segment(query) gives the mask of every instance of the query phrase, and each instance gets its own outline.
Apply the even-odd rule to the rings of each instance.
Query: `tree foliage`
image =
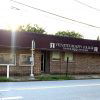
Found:
[[[99,42],[100,39],[98,35],[97,39]]]
[[[33,26],[29,24],[25,25],[22,25],[18,27],[17,31],[24,32],[31,32],[38,33],[42,34],[46,32],[45,31],[44,29],[40,27],[36,24]]]
[[[59,31],[54,35],[64,36],[76,38],[82,38],[84,37],[80,34],[76,32],[72,31]]]

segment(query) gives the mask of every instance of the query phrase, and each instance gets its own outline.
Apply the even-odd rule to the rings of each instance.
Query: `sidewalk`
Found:
[[[78,80],[81,79],[79,80],[84,79],[100,79],[100,74],[92,74],[90,75],[71,75],[73,78],[77,80],[78,78]]]
[[[26,76],[21,76],[23,77],[17,76],[13,76],[15,77],[10,77],[11,80],[12,78],[12,80],[20,82],[20,81],[24,82],[22,81],[37,81],[34,77]]]
[[[90,75],[68,75],[72,77],[72,79],[78,80],[91,79],[100,79],[100,74],[95,74],[97,75],[92,74]],[[26,81],[40,81],[34,78],[35,77],[25,76],[13,76],[15,77],[11,77],[9,78],[15,81],[23,81],[21,82]]]

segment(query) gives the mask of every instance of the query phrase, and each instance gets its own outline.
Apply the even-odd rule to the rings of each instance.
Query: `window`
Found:
[[[73,53],[69,52],[65,52],[64,60],[67,61],[67,57],[68,57],[70,62],[73,61]]]
[[[19,61],[19,65],[22,66],[31,66],[31,60],[30,62],[31,54],[20,54]]]
[[[52,60],[60,60],[60,52],[56,51],[52,52]]]
[[[7,53],[0,53],[0,65],[5,65],[9,64],[12,65],[16,65],[16,55],[15,54]]]

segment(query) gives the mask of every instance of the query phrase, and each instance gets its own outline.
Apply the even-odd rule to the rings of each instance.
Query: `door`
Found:
[[[45,73],[49,73],[50,71],[50,52],[48,51],[42,51],[41,60],[41,72]]]

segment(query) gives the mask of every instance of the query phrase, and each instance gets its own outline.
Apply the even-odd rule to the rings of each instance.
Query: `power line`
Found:
[[[20,10],[19,8],[12,6],[11,5],[11,9]]]
[[[94,7],[82,2],[78,0],[74,0],[75,2],[80,3],[80,4],[88,7],[94,10],[99,11],[100,11],[100,9]]]
[[[38,8],[31,6],[28,5],[17,1],[11,0],[11,1],[24,6],[37,10],[45,13],[59,17],[65,19],[75,22],[86,25],[92,27],[96,28],[100,28],[100,27],[90,24],[76,20],[62,16],[48,11]]]

